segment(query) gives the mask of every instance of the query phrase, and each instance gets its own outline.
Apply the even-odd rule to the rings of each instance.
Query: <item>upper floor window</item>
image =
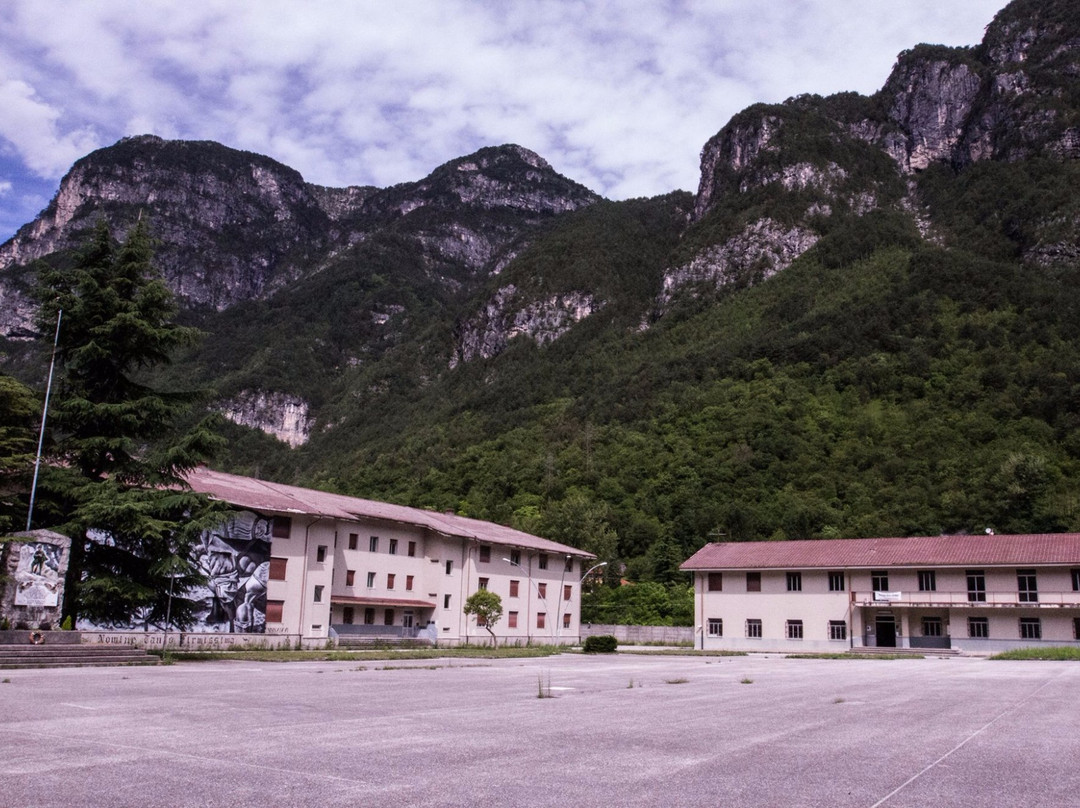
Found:
[[[574,563],[574,559],[568,556],[565,561],[565,572],[569,573],[573,572]]]
[[[538,568],[545,571],[548,567],[548,558],[547,554],[540,553],[538,557]]]
[[[797,592],[802,590],[802,579],[801,572],[786,572],[786,578],[787,590],[793,592]]]
[[[509,597],[518,597],[519,593],[519,580],[510,580],[509,585]]]
[[[407,547],[407,557],[415,557],[417,544],[416,541],[409,541]]]
[[[290,538],[292,517],[280,516],[274,516],[272,519],[272,525],[271,532],[272,538]]]
[[[746,592],[761,592],[761,572],[746,572]]]
[[[389,541],[388,553],[392,555],[396,555],[398,547],[398,540],[395,538],[391,538]]]
[[[358,534],[354,533],[349,533],[348,548],[351,550],[356,550],[358,547]]]
[[[986,602],[986,592],[985,575],[983,570],[966,570],[968,601],[973,602]]]
[[[327,550],[327,546],[323,545],[317,545],[316,560],[319,564],[325,562]]]
[[[489,583],[489,578],[485,577],[480,577],[478,583],[478,588],[481,590],[487,590]]]
[[[831,571],[828,573],[829,585],[829,591],[832,592],[845,591],[845,575],[843,571]]]
[[[480,545],[479,550],[479,562],[484,563],[490,562],[491,558],[491,549],[490,545]]]
[[[378,552],[379,537],[375,536],[369,536],[369,552]]]
[[[1080,591],[1080,569],[1072,569],[1071,572],[1072,583],[1072,587],[1073,591]]]
[[[923,570],[917,572],[919,591],[926,592],[931,592],[936,591],[936,572],[933,570]]]
[[[453,571],[453,561],[448,559],[445,563],[445,571],[446,575],[451,575]]]
[[[286,580],[286,575],[287,559],[283,558],[271,557],[268,576],[270,580]]]
[[[878,571],[872,571],[871,573],[872,591],[889,591],[889,580],[888,571]]]
[[[707,574],[707,591],[722,591],[723,587],[723,572],[711,572]]]
[[[542,599],[546,599],[546,583],[538,583],[537,586],[538,596]]]
[[[1024,602],[1037,602],[1038,600],[1036,573],[1035,569],[1018,569],[1017,573],[1019,601]]]
[[[515,549],[510,551],[509,560],[511,564],[520,566],[521,560],[521,554],[520,550]]]

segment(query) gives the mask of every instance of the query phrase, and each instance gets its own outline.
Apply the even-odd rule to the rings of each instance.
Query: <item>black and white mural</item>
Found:
[[[251,512],[239,512],[214,530],[204,532],[198,545],[193,552],[193,561],[207,580],[206,585],[192,590],[188,596],[204,605],[190,630],[213,632],[263,633],[265,629],[266,596],[271,544],[271,520]]]
[[[59,595],[62,585],[61,562],[63,548],[57,544],[35,541],[18,545],[18,563],[14,574],[15,588],[14,604],[18,606],[43,606],[56,607],[59,603]]]

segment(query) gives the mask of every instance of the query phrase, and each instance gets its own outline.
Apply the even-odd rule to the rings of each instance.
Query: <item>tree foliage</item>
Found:
[[[478,625],[486,629],[492,638],[493,646],[497,646],[497,639],[494,631],[494,627],[503,615],[503,608],[501,598],[497,593],[486,589],[480,589],[467,598],[463,610],[465,614],[475,616]]]
[[[32,391],[10,376],[0,374],[0,535],[24,527],[28,505],[28,495],[35,453],[35,429],[40,413],[40,406]]]
[[[44,511],[53,524],[73,535],[73,552],[67,611],[98,623],[160,623],[166,612],[170,578],[178,595],[171,609],[178,626],[189,622],[196,605],[183,597],[197,579],[186,563],[189,548],[203,527],[214,521],[217,508],[185,486],[182,474],[207,458],[219,443],[207,422],[187,424],[199,394],[158,390],[144,380],[146,371],[169,362],[172,354],[199,336],[195,330],[175,324],[173,297],[152,265],[152,244],[145,224],[139,222],[118,246],[104,223],[98,226],[71,268],[40,268],[38,323],[43,333],[53,334],[58,311],[63,313],[57,348],[57,386],[50,415],[52,461],[42,484],[52,503]]]

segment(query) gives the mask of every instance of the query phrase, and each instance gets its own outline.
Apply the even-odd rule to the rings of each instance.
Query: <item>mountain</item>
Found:
[[[679,562],[710,537],[775,538],[1077,529],[1080,493],[1080,77],[1080,16],[1064,0],[1017,0],[996,15],[981,44],[966,49],[920,45],[902,53],[884,87],[874,95],[802,96],[741,111],[703,146],[698,191],[613,203],[553,171],[542,158],[516,145],[490,148],[445,164],[422,180],[389,188],[320,189],[273,160],[216,145],[131,137],[75,164],[50,206],[0,249],[0,319],[8,368],[27,367],[25,288],[33,258],[62,262],[97,215],[122,229],[143,213],[160,239],[159,262],[185,307],[181,317],[209,332],[204,344],[164,372],[159,382],[216,387],[215,407],[234,422],[226,468],[501,521],[623,561],[635,578],[672,580]]]

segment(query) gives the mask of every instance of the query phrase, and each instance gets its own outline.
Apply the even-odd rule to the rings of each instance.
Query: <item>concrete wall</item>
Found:
[[[582,639],[591,636],[614,635],[620,644],[665,644],[692,643],[694,639],[694,628],[687,626],[637,626],[619,625],[581,624],[580,635]]]

